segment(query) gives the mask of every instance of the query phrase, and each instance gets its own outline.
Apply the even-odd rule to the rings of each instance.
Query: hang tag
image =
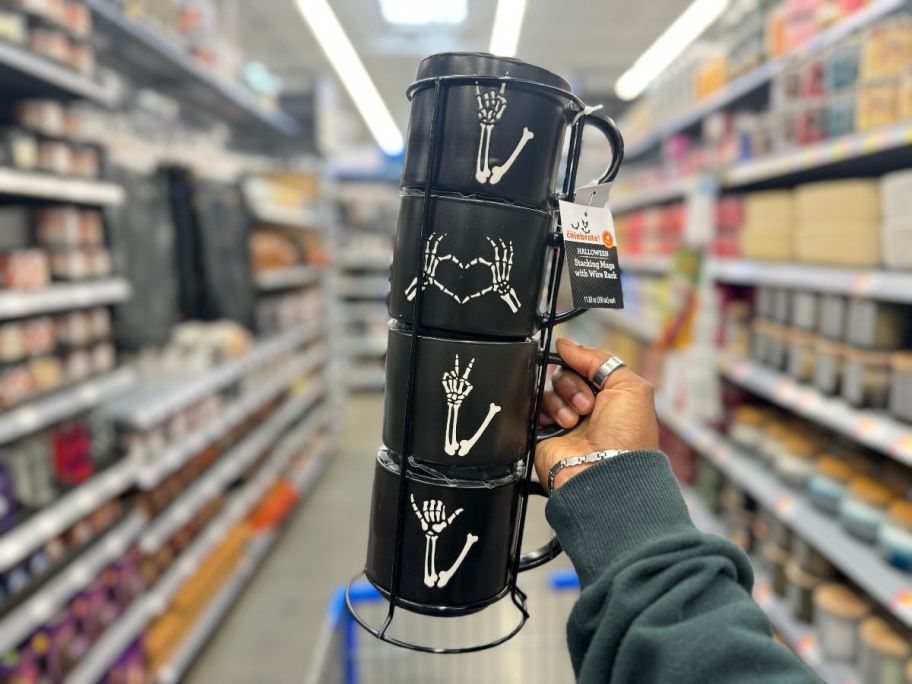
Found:
[[[618,261],[618,250],[613,219],[610,209],[602,203],[577,204],[560,200],[559,205],[568,273],[570,277],[573,306],[579,308],[623,308],[623,298]],[[604,186],[583,189],[579,194],[585,201],[595,200]],[[607,202],[607,192],[604,196]]]

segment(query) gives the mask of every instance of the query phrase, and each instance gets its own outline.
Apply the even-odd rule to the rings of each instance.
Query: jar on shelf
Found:
[[[813,545],[803,538],[796,535],[793,543],[792,550],[793,558],[802,570],[822,579],[829,579],[835,577],[836,571],[834,567],[827,558],[816,549]]]
[[[790,317],[790,311],[791,299],[789,290],[781,288],[776,288],[773,292],[773,313],[772,318],[777,322],[783,324],[788,324]]]
[[[814,592],[825,580],[803,570],[793,557],[786,565],[785,571],[787,583],[786,595],[793,615],[796,619],[805,622],[812,622],[814,618]]]
[[[859,680],[865,683],[890,684],[903,684],[906,662],[912,652],[909,642],[896,630],[880,617],[872,616],[863,620],[859,628],[860,648],[858,667]]]
[[[878,537],[878,545],[882,555],[890,564],[906,572],[912,572],[912,501],[904,500],[897,500],[891,504],[886,522],[880,527]]]
[[[816,351],[814,343],[816,339],[814,335],[800,330],[794,329],[788,332],[787,373],[798,382],[810,382],[814,376]]]
[[[789,327],[776,323],[769,323],[767,329],[767,334],[769,342],[767,365],[776,370],[784,370],[786,366],[787,358]]]
[[[739,446],[751,450],[756,450],[762,441],[764,428],[769,419],[767,413],[762,408],[751,405],[741,405],[734,410],[728,432],[730,439]]]
[[[819,585],[814,594],[814,620],[821,651],[825,657],[844,662],[853,662],[859,653],[859,624],[870,612],[870,604],[844,584],[835,582]]]
[[[763,557],[768,567],[771,579],[771,585],[776,595],[785,598],[788,588],[788,580],[786,574],[786,567],[789,561],[789,555],[787,551],[781,548],[771,541],[764,545],[762,552]]]
[[[819,450],[815,441],[804,435],[792,433],[784,440],[782,448],[773,462],[773,467],[782,480],[791,486],[803,488],[815,470],[815,457]]]
[[[847,299],[839,295],[822,295],[819,303],[818,330],[821,335],[832,340],[843,340],[845,335],[845,327],[847,304]]]
[[[814,506],[830,514],[834,515],[838,513],[841,501],[846,495],[848,483],[854,472],[850,465],[844,461],[830,454],[823,454],[817,459],[815,471],[808,481],[809,498]]]
[[[762,318],[769,319],[773,318],[775,310],[775,290],[767,286],[757,287],[755,299],[756,312],[757,318]]]
[[[898,352],[891,355],[890,360],[892,374],[890,386],[889,407],[890,412],[899,419],[912,422],[912,352]]]
[[[767,424],[763,432],[756,451],[761,458],[771,464],[775,463],[784,447],[784,442],[791,432],[787,424],[780,420],[773,420]]]
[[[751,328],[751,312],[750,305],[743,301],[733,301],[726,304],[724,319],[724,345],[725,353],[740,358],[746,357],[750,351]]]
[[[711,463],[707,459],[700,458],[697,462],[696,489],[705,505],[716,515],[720,512],[721,506],[719,494],[723,485],[724,478],[719,470]]]
[[[846,347],[840,343],[832,341],[822,336],[818,336],[815,340],[814,384],[818,390],[825,394],[833,395],[839,392]]]
[[[790,322],[792,327],[805,331],[812,331],[816,330],[818,322],[818,295],[814,292],[803,290],[796,290],[792,292],[791,311],[791,317]]]
[[[770,365],[771,340],[769,332],[771,324],[768,320],[761,318],[755,318],[751,323],[751,358],[758,363],[762,365]]]
[[[849,491],[840,504],[839,515],[845,529],[862,540],[873,543],[877,540],[879,528],[886,520],[888,507],[893,496],[890,490],[876,481],[866,476],[857,476],[850,480]]]
[[[906,347],[910,337],[910,326],[912,322],[909,309],[903,305],[876,300],[860,299],[851,299],[848,308],[846,330],[846,341],[851,345],[867,349],[894,350]]]
[[[891,356],[888,352],[870,351],[850,347],[846,349],[841,395],[853,406],[872,408],[886,408],[889,403],[891,376]]]

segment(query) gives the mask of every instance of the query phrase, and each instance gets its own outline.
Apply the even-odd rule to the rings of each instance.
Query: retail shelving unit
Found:
[[[257,287],[261,291],[271,291],[318,284],[321,276],[321,268],[309,265],[303,265],[269,271],[258,274],[256,278]]]
[[[299,126],[296,120],[283,112],[264,107],[252,93],[239,84],[223,80],[212,71],[202,66],[177,45],[151,28],[129,18],[112,0],[87,0],[97,28],[104,38],[100,47],[111,63],[141,84],[151,84],[157,89],[168,93],[179,101],[193,106],[219,119],[242,127],[254,125],[270,132],[290,136],[299,133]]]
[[[349,360],[346,376],[349,390],[374,391],[383,389],[385,379],[383,364],[387,343],[385,324],[388,319],[385,302],[389,291],[389,280],[388,273],[392,257],[392,252],[375,249],[358,249],[355,242],[348,249],[340,250],[339,261],[342,270],[339,286],[339,294],[343,301],[343,337],[346,356]]]
[[[101,180],[92,180],[69,177],[64,177],[33,171],[25,171],[9,168],[0,168],[0,196],[28,198],[96,206],[108,206],[121,204],[124,199],[124,190],[119,185]]]
[[[128,282],[121,278],[108,278],[100,280],[69,284],[53,284],[41,289],[33,290],[0,290],[0,320],[64,311],[95,306],[104,306],[124,301],[130,297],[131,288]]]

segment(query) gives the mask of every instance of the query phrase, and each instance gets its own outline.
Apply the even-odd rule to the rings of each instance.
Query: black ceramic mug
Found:
[[[412,469],[407,475],[407,496],[401,557],[401,572],[397,604],[416,612],[435,615],[457,615],[479,610],[503,597],[509,590],[512,567],[511,557],[517,526],[516,518],[523,480],[519,467],[499,480],[460,482],[434,478]],[[399,468],[382,449],[376,460],[365,575],[386,597],[390,595],[399,490]],[[522,556],[519,563],[519,572],[541,565],[562,551],[555,537],[545,545]],[[532,492],[544,495],[544,490],[536,484]]]
[[[566,128],[579,116],[605,134],[612,148],[612,163],[598,182],[611,181],[616,174],[623,156],[623,140],[613,120],[599,114],[584,114],[584,105],[571,93],[569,84],[556,74],[516,59],[498,57],[483,53],[442,53],[428,57],[420,63],[416,83],[408,90],[412,103],[402,179],[402,187],[425,188],[429,152],[428,139],[434,119],[435,79],[440,77],[444,89],[442,130],[437,131],[440,149],[431,178],[431,189],[456,192],[467,195],[483,195],[544,208],[549,208],[555,186]]]
[[[448,475],[461,472],[463,477],[486,477],[503,475],[528,454],[530,422],[533,418],[537,382],[542,362],[567,366],[557,354],[542,355],[536,341],[461,340],[420,335],[417,341],[418,347],[413,409],[413,437],[409,454],[417,461]],[[397,457],[403,450],[411,341],[411,331],[392,325],[388,336],[383,431],[383,442]],[[566,430],[539,430],[539,440],[563,434]]]
[[[411,323],[416,292],[422,290],[421,328],[466,334],[518,338],[531,337],[545,322],[539,310],[548,252],[547,245],[552,232],[553,215],[545,211],[483,200],[438,196],[430,196],[428,239],[423,250],[424,274],[421,283],[417,279],[424,194],[407,194],[402,197],[388,302],[390,315],[399,321]],[[555,325],[584,312],[579,308],[557,314]]]

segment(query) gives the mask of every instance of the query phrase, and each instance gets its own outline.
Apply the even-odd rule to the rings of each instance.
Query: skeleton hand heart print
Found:
[[[512,313],[517,313],[522,305],[510,281],[513,264],[514,252],[513,242],[485,237],[493,250],[493,260],[478,256],[466,262],[451,254],[438,254],[440,244],[447,235],[434,232],[428,237],[424,253],[424,271],[421,287],[423,291],[430,285],[460,304],[464,304],[492,293],[497,294],[507,305]],[[437,274],[439,266],[446,262],[450,262],[462,272],[478,266],[489,269],[491,278],[490,284],[476,291],[461,294],[453,291]],[[418,286],[418,279],[416,276],[405,290],[406,300],[411,301],[415,296]]]
[[[477,82],[475,86],[477,109],[480,131],[476,163],[475,178],[478,183],[494,185],[498,184],[514,164],[524,148],[534,137],[534,133],[525,126],[518,142],[509,156],[504,163],[490,168],[490,149],[494,129],[506,110],[508,104],[505,92],[506,84],[502,84],[499,90],[495,88],[482,90]]]
[[[420,509],[413,495],[411,495],[411,506],[420,523],[425,539],[424,578],[424,584],[429,588],[444,588],[459,569],[472,546],[479,540],[478,536],[468,533],[462,549],[458,556],[449,568],[438,572],[436,568],[436,548],[439,535],[464,511],[461,507],[447,517],[447,509],[441,500],[427,500],[423,501]]]
[[[464,373],[460,376],[459,354],[455,355],[454,369],[443,373],[442,383],[445,394],[447,407],[446,427],[444,441],[444,450],[446,454],[464,456],[470,452],[492,421],[497,413],[501,412],[501,407],[493,403],[489,404],[488,413],[474,434],[468,440],[459,440],[457,435],[459,414],[460,408],[463,402],[473,390],[474,386],[470,383],[468,378],[474,364],[474,357],[469,363]]]

